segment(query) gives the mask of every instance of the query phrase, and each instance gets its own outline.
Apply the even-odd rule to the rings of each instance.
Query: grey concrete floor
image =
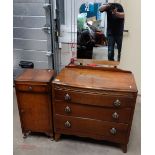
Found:
[[[14,155],[124,155],[124,154],[121,149],[117,146],[116,145],[104,142],[92,140],[91,139],[83,138],[68,136],[62,136],[62,137],[59,142],[52,141],[45,136],[43,135],[30,135],[27,139],[23,139],[22,136],[19,117],[17,105],[15,92],[12,93],[14,93],[13,112],[14,117],[13,118],[14,123],[13,128],[13,139]],[[125,155],[140,155],[141,153],[141,112],[140,97],[138,97],[135,111],[134,116],[133,123],[131,131],[130,140],[128,146],[128,151]]]

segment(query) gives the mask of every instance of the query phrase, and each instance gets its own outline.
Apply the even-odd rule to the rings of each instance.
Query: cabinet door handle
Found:
[[[71,128],[71,124],[68,120],[67,123],[66,121],[64,125],[65,127],[66,128]]]
[[[120,107],[121,103],[119,99],[115,100],[117,101],[113,101],[115,102],[113,103],[115,107]]]
[[[116,112],[115,111],[112,115],[112,118],[117,119],[119,118],[119,114]]]
[[[112,128],[111,127],[110,132],[112,135],[116,135],[117,132],[116,128]]]
[[[65,96],[65,101],[70,101],[71,99],[70,95],[67,93]]]
[[[64,109],[65,113],[71,113],[71,108],[68,106],[66,106],[65,111]]]

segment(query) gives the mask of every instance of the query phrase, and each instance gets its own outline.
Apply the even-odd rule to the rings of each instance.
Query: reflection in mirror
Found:
[[[116,61],[120,61],[122,44],[123,37],[124,23],[124,11],[122,5],[119,3],[112,2],[112,0],[108,0],[110,1],[104,4],[95,2],[96,3],[88,2],[84,3],[80,6],[77,21],[77,58],[80,59],[94,59],[103,60]]]

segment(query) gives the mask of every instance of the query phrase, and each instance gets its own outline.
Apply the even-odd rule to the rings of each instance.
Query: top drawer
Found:
[[[109,107],[114,107],[118,108],[125,107],[130,107],[134,105],[135,99],[133,97],[129,96],[118,95],[114,94],[114,95],[110,93],[111,94],[103,94],[95,92],[82,92],[75,90],[76,91],[64,90],[54,89],[55,93],[54,94],[56,100],[62,100],[69,103],[73,102],[74,103],[78,103],[92,105],[102,106]]]
[[[38,85],[24,84],[16,84],[15,86],[16,90],[20,91],[33,92],[48,92],[49,90],[47,85]]]

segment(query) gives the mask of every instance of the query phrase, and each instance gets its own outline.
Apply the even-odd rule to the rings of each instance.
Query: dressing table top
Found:
[[[76,87],[83,88],[98,89],[105,90],[120,91],[133,92],[137,92],[137,88],[135,82],[133,74],[131,72],[119,70],[115,69],[116,70],[109,69],[111,70],[106,69],[101,70],[95,69],[88,69],[82,68],[84,69],[76,68],[64,68],[59,74],[53,82],[53,83],[62,85],[66,85]]]

